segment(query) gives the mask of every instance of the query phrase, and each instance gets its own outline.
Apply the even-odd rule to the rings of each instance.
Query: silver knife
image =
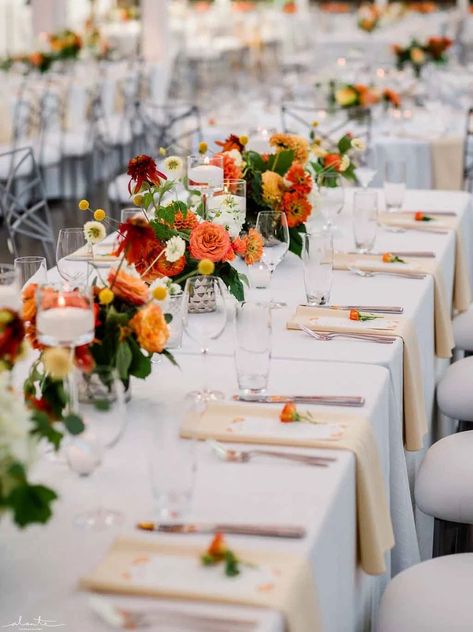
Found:
[[[403,307],[391,306],[381,306],[359,305],[325,305],[317,306],[305,304],[300,305],[306,307],[314,307],[324,309],[345,310],[349,310],[356,309],[362,311],[377,313],[397,314],[401,314],[405,311]]]
[[[457,213],[455,211],[445,210],[426,210],[421,212],[428,216],[430,215],[449,216],[457,216]],[[414,214],[419,211],[411,210],[403,210],[402,209],[401,214]]]
[[[253,403],[282,403],[291,402],[309,404],[340,406],[353,407],[362,407],[365,403],[365,399],[360,396],[323,396],[287,395],[262,395],[256,396],[234,395],[233,399],[237,401],[243,401]]]
[[[274,525],[264,525],[212,523],[180,523],[168,524],[152,522],[140,522],[135,526],[141,530],[177,534],[209,534],[222,533],[240,535],[299,539],[305,537],[306,533],[306,529],[300,526],[282,525],[278,526]]]
[[[401,257],[405,256],[406,257],[429,258],[435,258],[436,254],[431,251],[388,251],[393,255]],[[371,252],[367,255],[378,256],[383,256],[384,252]],[[359,255],[362,254],[355,251],[351,251],[346,254],[355,255]]]

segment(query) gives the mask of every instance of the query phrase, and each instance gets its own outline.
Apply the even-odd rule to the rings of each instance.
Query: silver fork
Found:
[[[373,271],[363,270],[354,266],[349,266],[348,269],[355,274],[359,276],[367,278],[377,276],[392,276],[401,278],[416,279],[424,279],[427,275],[424,273],[418,272],[411,272],[384,271]]]
[[[266,456],[317,466],[327,467],[329,463],[338,460],[333,457],[314,456],[287,452],[274,451],[263,449],[255,449],[243,451],[227,448],[216,440],[208,440],[208,443],[217,456],[224,461],[233,462],[238,462],[242,463],[250,461],[253,457]]]
[[[315,339],[321,341],[329,341],[338,338],[343,338],[359,340],[384,344],[392,344],[396,341],[396,337],[390,336],[384,336],[373,334],[363,334],[336,332],[318,332],[311,329],[302,324],[298,324],[300,329]]]

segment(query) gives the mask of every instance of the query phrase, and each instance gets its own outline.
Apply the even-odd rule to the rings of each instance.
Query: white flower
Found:
[[[183,256],[185,252],[186,246],[185,240],[178,236],[173,236],[167,241],[164,253],[167,261],[173,263],[171,262],[175,262]]]
[[[102,241],[106,236],[106,230],[104,226],[101,222],[95,221],[89,221],[84,224],[84,235],[87,243],[92,244],[96,244]]]
[[[9,374],[6,372],[0,375],[0,465],[7,460],[12,459],[19,461],[24,464],[28,464],[32,461],[34,442],[31,438],[30,433],[32,426],[30,412],[25,405],[23,399],[16,393],[9,388]]]
[[[342,172],[346,171],[350,165],[350,161],[349,157],[346,154],[341,157],[341,158],[339,170]]]
[[[240,152],[236,149],[233,149],[226,152],[225,153],[232,158],[235,164],[235,165],[239,167],[243,165],[243,158]]]
[[[360,151],[364,151],[366,148],[366,144],[364,140],[356,137],[357,138],[352,138],[351,143],[351,147],[355,150]]]
[[[173,155],[168,157],[164,159],[163,164],[163,169],[168,177],[172,180],[176,180],[182,177],[184,173],[184,164],[182,159],[178,156]]]

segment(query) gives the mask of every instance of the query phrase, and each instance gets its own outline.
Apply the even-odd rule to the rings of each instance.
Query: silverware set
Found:
[[[137,529],[145,531],[184,535],[195,534],[211,534],[222,533],[234,535],[298,539],[304,538],[306,534],[305,528],[300,526],[286,525],[263,525],[231,523],[171,523],[139,522],[136,526]]]
[[[285,395],[262,395],[254,396],[234,395],[233,398],[236,401],[243,401],[253,403],[267,403],[271,404],[292,402],[297,403],[319,405],[354,407],[362,407],[365,403],[365,398],[358,396],[345,396],[341,395],[327,396]]]
[[[428,226],[417,227],[413,226],[405,227],[398,226],[387,223],[380,222],[378,225],[379,227],[388,232],[397,233],[404,233],[409,231],[418,232],[429,232],[437,234],[448,234],[448,230],[440,227]]]
[[[373,333],[353,333],[335,332],[315,331],[302,324],[299,324],[299,328],[307,334],[318,341],[330,341],[339,338],[349,339],[382,344],[393,344],[396,340],[395,336],[378,335]]]
[[[416,272],[388,271],[374,271],[362,270],[359,268],[353,266],[349,266],[348,269],[355,274],[359,276],[367,278],[371,277],[380,276],[386,276],[402,278],[407,279],[423,279],[426,277],[426,273]]]
[[[435,258],[435,253],[431,251],[392,251],[391,249],[390,253],[396,256],[401,257],[429,258]],[[384,252],[370,252],[366,255],[375,256],[383,256]],[[354,255],[360,255],[364,254],[354,251],[350,251],[345,254]]]
[[[383,306],[361,305],[325,305],[321,306],[317,305],[302,304],[301,306],[306,307],[313,307],[317,309],[326,309],[339,310],[344,311],[357,310],[365,312],[377,313],[396,314],[403,314],[405,308],[396,306]]]

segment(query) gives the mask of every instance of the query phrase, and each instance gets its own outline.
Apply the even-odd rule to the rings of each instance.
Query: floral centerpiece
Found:
[[[332,82],[331,87],[331,94],[329,98],[332,103],[342,108],[353,108],[360,107],[364,108],[379,103],[381,96],[378,90],[367,85],[363,84],[346,84],[338,85]]]
[[[54,491],[40,484],[32,483],[28,477],[29,469],[35,459],[37,436],[44,436],[42,429],[44,419],[39,411],[29,409],[12,387],[10,373],[18,360],[24,356],[26,348],[25,341],[25,327],[22,319],[18,313],[9,309],[0,309],[0,514],[9,511],[15,523],[21,528],[30,524],[47,522],[52,513],[51,504],[57,497]]]
[[[370,33],[379,27],[382,14],[380,7],[372,4],[362,4],[358,11],[358,18],[357,23],[359,28],[364,31]]]
[[[365,143],[362,139],[355,137],[350,133],[343,134],[334,148],[329,142],[317,136],[313,132],[311,149],[312,155],[315,159],[310,162],[310,166],[318,183],[326,183],[329,179],[323,175],[337,173],[349,181],[356,182],[356,166],[350,156],[353,151],[363,151],[366,147]]]
[[[56,33],[52,33],[48,35],[48,40],[51,51],[56,59],[77,59],[77,58],[82,47],[82,39],[79,34],[69,29],[65,29]]]
[[[131,219],[119,226],[120,242],[115,254],[124,257],[128,265],[134,267],[142,282],[154,287],[154,281],[162,285],[162,278],[168,278],[182,287],[190,276],[206,273],[219,276],[237,300],[244,300],[243,277],[230,263],[239,255],[250,266],[261,259],[263,246],[262,238],[256,230],[249,230],[245,236],[236,235],[231,222],[222,214],[210,219],[201,203],[192,209],[184,202],[171,199],[164,203],[163,198],[175,189],[177,183],[158,170],[155,161],[147,155],[140,155],[130,160],[128,172],[130,179],[129,190],[136,204],[141,206],[146,217]],[[232,157],[226,155],[224,159],[225,177],[238,177],[239,171]],[[169,165],[181,159],[170,157],[166,160]]]
[[[422,69],[427,63],[432,62],[439,64],[446,63],[447,59],[446,51],[451,47],[452,41],[446,37],[436,36],[429,38],[426,42],[420,43],[414,38],[408,46],[403,47],[399,45],[393,45],[393,51],[396,57],[396,65],[398,69],[402,69],[407,66],[411,66],[418,77]]]

